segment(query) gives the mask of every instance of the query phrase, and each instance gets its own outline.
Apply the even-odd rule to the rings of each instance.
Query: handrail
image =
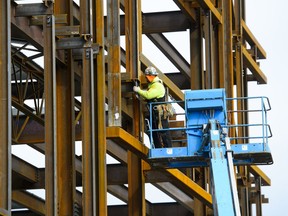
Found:
[[[272,131],[270,126],[267,122],[267,111],[271,111],[271,106],[268,97],[262,97],[250,97],[230,98],[226,98],[226,101],[239,100],[260,100],[260,108],[243,110],[228,110],[227,113],[238,113],[242,112],[251,113],[259,113],[261,116],[261,118],[257,120],[261,122],[249,124],[232,124],[234,125],[229,124],[225,125],[221,124],[222,127],[227,129],[236,128],[236,130],[240,128],[247,128],[253,130],[259,130],[256,132],[253,133],[257,135],[248,136],[244,136],[238,137],[239,136],[232,137],[228,137],[232,140],[241,140],[239,139],[245,140],[251,144],[253,144],[249,141],[262,139],[262,143],[265,145],[268,144],[268,139],[272,137]],[[187,128],[186,120],[187,117],[184,118],[185,127],[178,127],[166,129],[152,129],[152,115],[151,111],[153,106],[162,104],[166,104],[170,103],[175,104],[183,103],[185,101],[167,101],[165,102],[153,102],[149,103],[149,107],[150,117],[149,121],[150,126],[148,130],[150,133],[151,146],[153,146],[153,137],[152,133],[155,132],[168,131],[166,130],[173,131],[187,131],[192,130],[196,128],[203,129],[203,125],[200,124],[190,125]],[[253,131],[249,131],[249,133]],[[176,114],[177,116],[177,109]]]

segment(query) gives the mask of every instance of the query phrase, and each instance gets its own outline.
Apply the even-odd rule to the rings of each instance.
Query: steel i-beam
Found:
[[[56,48],[55,41],[55,20],[54,15],[48,15],[43,17],[44,48],[44,71],[45,111],[45,141],[46,145],[45,154],[45,184],[46,194],[45,192],[46,200],[46,215],[57,215],[57,204],[58,200],[57,193],[57,183],[56,179],[57,161],[57,151],[56,153],[57,143],[56,135],[57,127],[57,119],[55,109],[56,111],[56,56],[55,52]]]
[[[65,50],[67,66],[57,67],[56,77],[56,81],[57,125],[57,190],[59,199],[58,200],[58,215],[73,215],[76,190],[75,175],[75,138],[74,115],[74,71],[72,68],[73,61],[72,56],[72,50]],[[67,24],[71,25],[73,21],[72,9],[73,5],[73,0],[55,0],[55,14],[67,14]],[[58,24],[61,28],[63,25]]]
[[[95,0],[94,3],[93,10],[97,28],[93,28],[94,36],[93,38],[95,43],[99,46],[99,51],[96,57],[96,65],[94,68],[94,72],[96,75],[95,87],[96,103],[97,114],[96,119],[96,129],[95,133],[97,134],[96,142],[96,146],[97,150],[95,154],[98,168],[97,169],[97,199],[98,197],[97,204],[98,215],[107,215],[107,187],[106,154],[106,148],[107,150],[106,141],[106,131],[105,98],[105,65],[104,42],[104,32],[105,28],[104,25],[104,21],[103,0]]]
[[[0,192],[1,196],[0,201],[0,215],[10,215],[11,211],[11,157],[11,127],[12,129],[11,120],[11,58],[11,47],[10,49],[11,41],[10,16],[10,1],[3,0],[0,4],[0,28],[1,32],[0,37],[0,51],[1,55],[0,60],[0,74],[1,78],[0,97],[0,125],[1,123],[0,137],[1,141],[0,146],[0,156],[1,160],[0,167]]]
[[[120,11],[119,13],[120,7],[120,0],[107,0],[107,25],[108,59],[108,126],[121,126],[121,115],[122,117],[121,110],[121,89],[120,56]]]

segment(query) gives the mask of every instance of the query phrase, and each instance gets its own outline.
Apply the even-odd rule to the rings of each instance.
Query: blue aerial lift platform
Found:
[[[256,138],[257,142],[249,143],[254,137],[241,137],[242,144],[228,136],[228,130],[232,128],[236,131],[238,127],[254,126],[256,125],[229,125],[227,121],[227,112],[226,105],[227,99],[225,93],[225,89],[210,89],[208,90],[190,90],[185,92],[185,114],[186,124],[184,128],[171,128],[167,130],[181,130],[185,131],[187,138],[186,146],[167,148],[151,148],[148,157],[150,163],[155,167],[171,168],[190,167],[210,167],[210,176],[211,176],[213,204],[214,214],[223,216],[240,215],[240,211],[234,169],[233,165],[250,165],[273,164],[273,159],[268,144],[268,138],[272,136],[267,120],[266,113],[271,108],[268,100],[268,109],[264,101],[269,99],[260,97],[261,107],[258,111],[261,113],[261,136]],[[165,129],[153,129],[149,128],[150,139],[153,147],[152,133],[157,131],[161,132]],[[234,144],[229,145],[232,139]]]

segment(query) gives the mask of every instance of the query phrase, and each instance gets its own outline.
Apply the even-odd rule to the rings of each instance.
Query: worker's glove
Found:
[[[137,93],[140,89],[141,88],[137,86],[133,86],[133,91]]]

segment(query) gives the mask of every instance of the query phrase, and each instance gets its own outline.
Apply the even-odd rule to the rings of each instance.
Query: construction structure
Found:
[[[0,174],[0,215],[68,215],[130,215],[213,215],[213,206],[208,168],[204,166],[168,169],[156,167],[148,159],[149,148],[144,145],[144,135],[143,102],[131,91],[135,80],[141,80],[141,85],[145,86],[142,72],[150,65],[156,67],[171,97],[177,101],[184,101],[184,90],[214,89],[219,88],[225,89],[228,98],[246,98],[249,94],[248,82],[267,83],[267,78],[261,70],[258,60],[266,58],[266,53],[250,30],[245,21],[245,0],[169,0],[177,6],[177,10],[146,13],[141,10],[141,0],[81,0],[77,3],[70,0],[45,0],[41,1],[19,0],[3,0],[0,4],[1,35],[0,52],[1,93],[0,108],[1,115]],[[269,201],[261,192],[261,186],[270,186],[271,180],[257,165],[235,165],[237,193],[239,199],[241,216],[262,215],[262,204]],[[179,70],[174,73],[161,72],[156,63],[142,53],[142,35],[146,35],[153,43],[171,62]],[[227,102],[227,109],[238,114],[228,116],[228,121],[232,124],[245,125],[250,122],[249,115],[242,110],[248,110],[249,103],[245,100],[231,101]],[[38,167],[10,153],[14,146],[25,146],[35,150],[45,157],[45,167]],[[164,33],[189,31],[187,45],[190,49],[190,61],[187,61],[166,37]],[[151,203],[146,199],[145,186],[149,182],[175,200],[171,203]],[[250,130],[244,126],[231,131],[229,135],[243,139],[249,137]],[[107,206],[107,192],[124,201],[125,205]],[[119,164],[106,164],[106,153],[117,160]],[[44,198],[37,196],[30,191],[37,190],[44,190]],[[170,122],[171,126],[183,125],[183,121],[175,119]],[[80,143],[82,151],[80,155],[75,154],[76,143]],[[125,45],[121,46],[120,37],[125,38]],[[175,133],[172,139],[179,140]]]

